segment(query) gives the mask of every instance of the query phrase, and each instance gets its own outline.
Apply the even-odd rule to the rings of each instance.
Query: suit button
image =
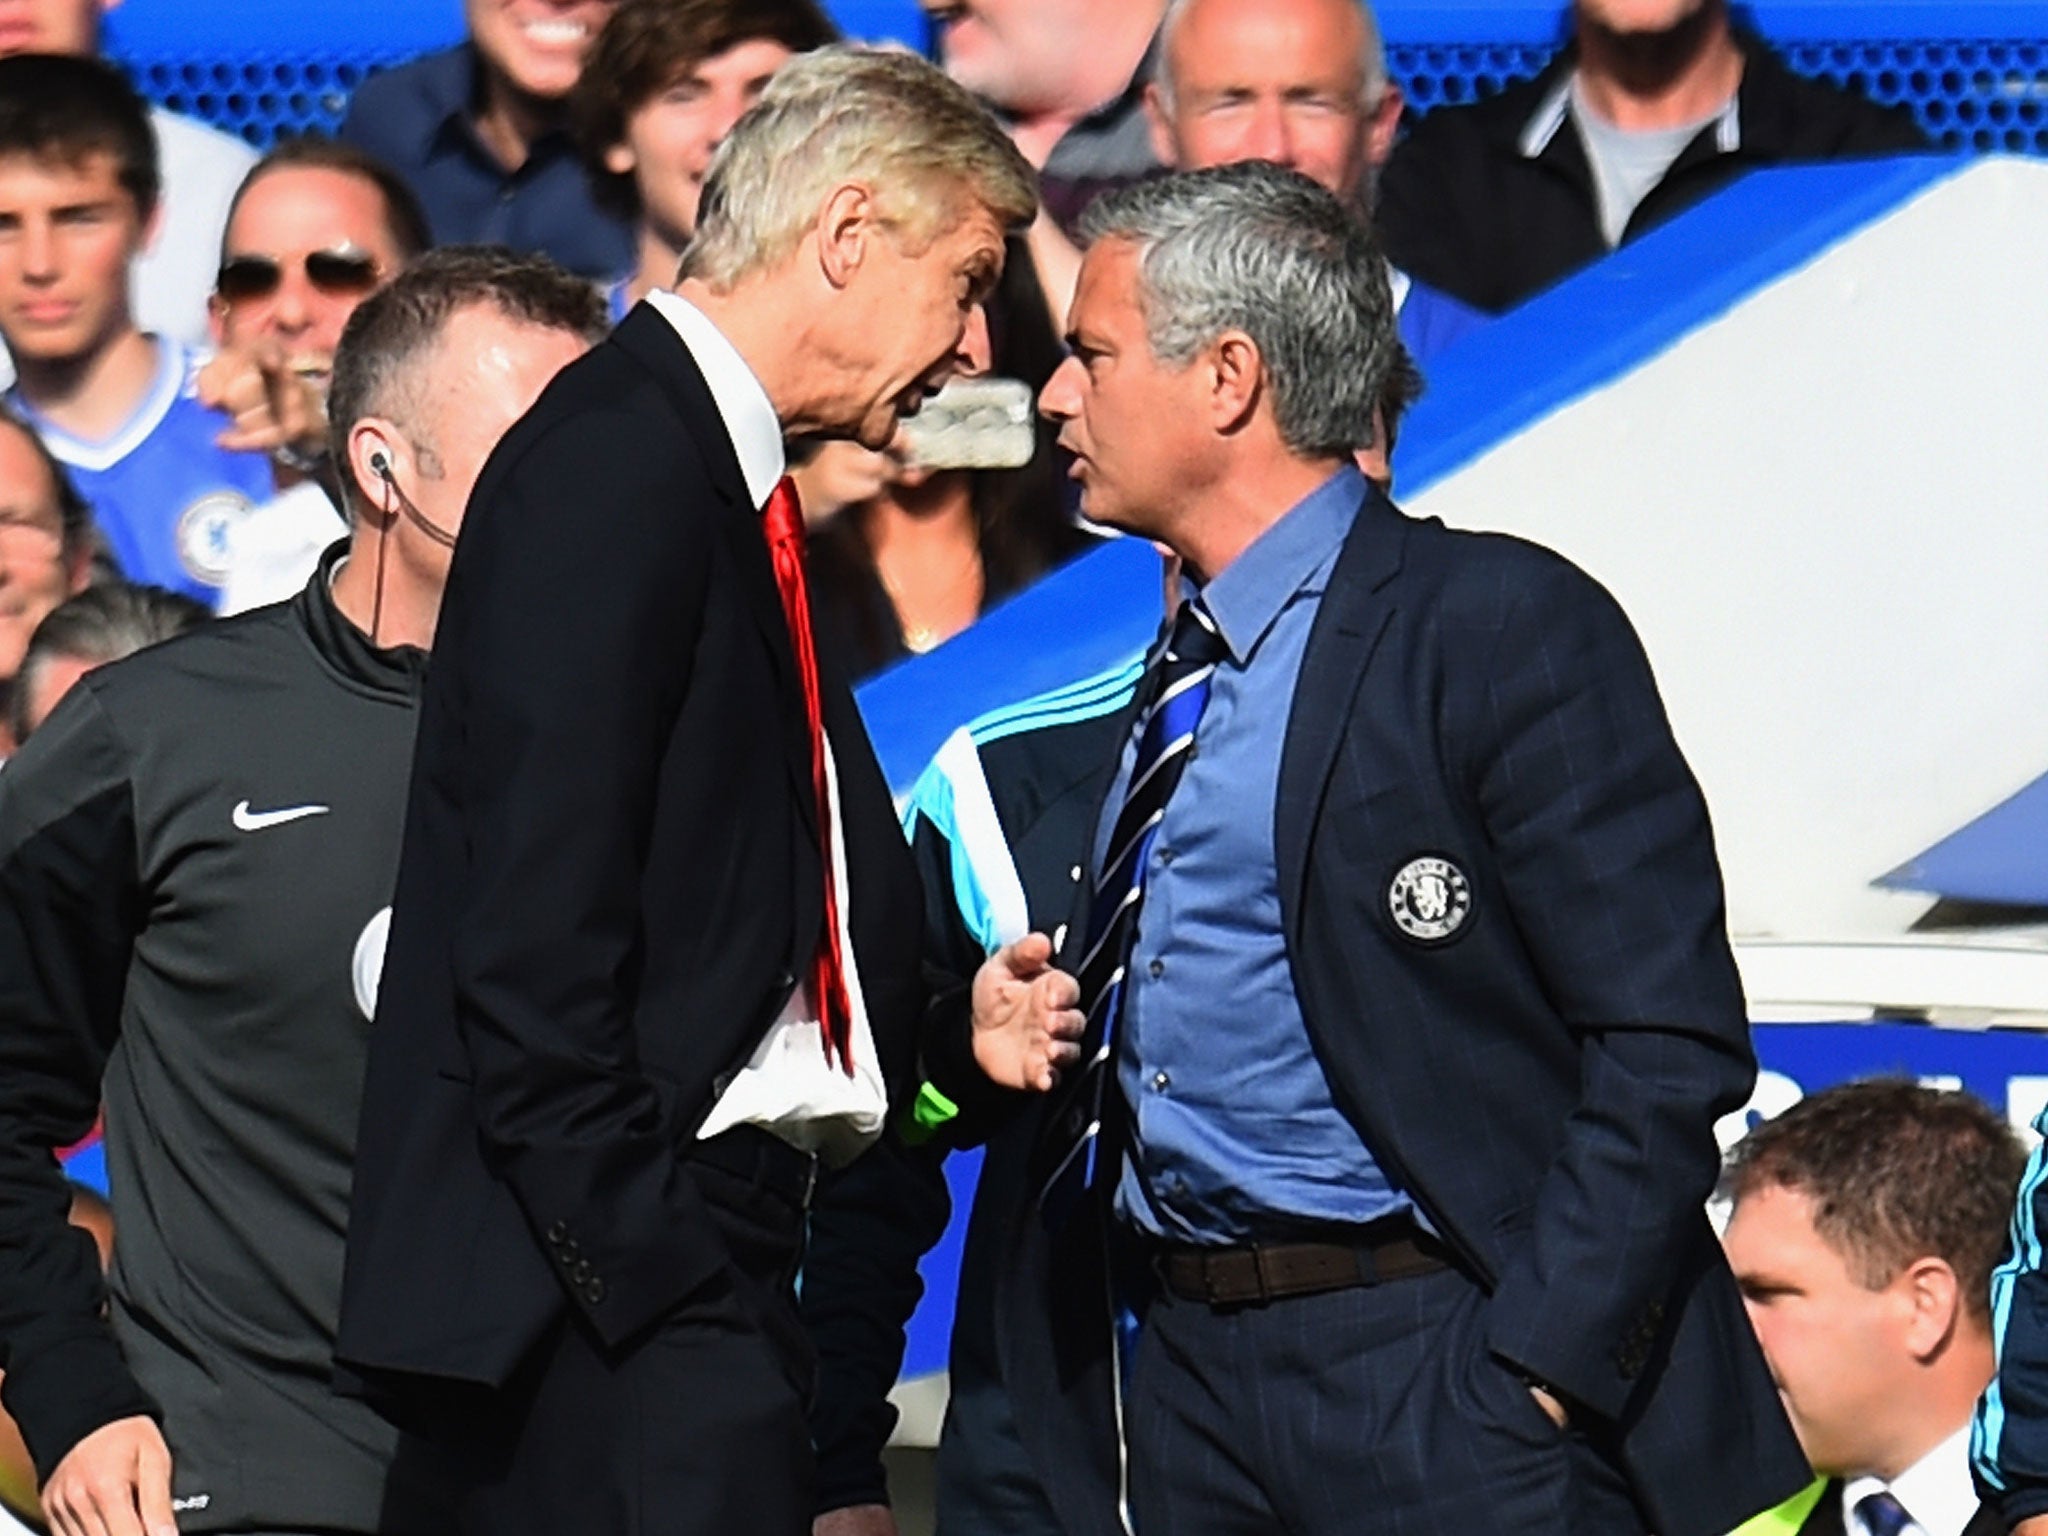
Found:
[[[549,1227],[546,1234],[549,1242],[555,1244],[561,1244],[567,1238],[568,1230],[565,1223],[558,1220]]]
[[[572,1278],[579,1283],[590,1281],[593,1272],[591,1265],[588,1260],[579,1260],[574,1265],[571,1271]]]
[[[797,979],[791,971],[784,969],[778,973],[775,985],[777,990],[786,992],[794,989]]]
[[[602,1302],[606,1293],[606,1287],[601,1279],[593,1278],[584,1285],[582,1293],[586,1302],[593,1306]]]

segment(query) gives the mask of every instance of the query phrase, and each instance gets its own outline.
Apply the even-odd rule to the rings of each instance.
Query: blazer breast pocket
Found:
[[[1401,944],[1427,949],[1453,944],[1470,932],[1479,913],[1474,865],[1464,836],[1419,785],[1394,783],[1359,792],[1339,779],[1314,835],[1329,839],[1343,866],[1341,877],[1368,902],[1376,927]]]

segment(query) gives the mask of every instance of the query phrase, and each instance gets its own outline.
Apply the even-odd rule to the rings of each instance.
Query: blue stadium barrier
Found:
[[[145,95],[267,146],[279,133],[334,129],[364,74],[460,39],[461,0],[126,0],[110,14],[109,48],[133,69]],[[1930,0],[1785,0],[1743,8],[1742,15],[1783,50],[1793,68],[1855,88],[1882,102],[1907,104],[1943,148],[2048,154],[2048,26],[2041,0],[1977,0],[1938,6]],[[1379,7],[1392,67],[1415,112],[1472,100],[1541,68],[1563,36],[1565,5],[1548,0],[1390,0]],[[925,44],[927,27],[915,0],[828,0],[828,7],[848,35]]]

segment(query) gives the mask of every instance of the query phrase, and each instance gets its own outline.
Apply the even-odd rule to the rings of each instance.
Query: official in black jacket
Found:
[[[143,1530],[282,1530],[425,1536],[445,1528],[439,1488],[396,1467],[399,1436],[330,1386],[358,1096],[393,884],[417,705],[451,540],[484,453],[555,371],[603,332],[604,313],[586,285],[540,260],[451,251],[424,259],[358,308],[338,353],[333,402],[359,520],[351,543],[331,549],[302,594],[98,669],[78,684],[0,776],[0,1250],[0,1336],[7,1400],[33,1452],[46,1510],[63,1536],[134,1536]],[[105,1288],[92,1242],[66,1224],[69,1195],[51,1153],[87,1133],[103,1099],[118,1253]]]
[[[1580,0],[1573,13],[1575,39],[1539,75],[1470,106],[1438,108],[1419,121],[1383,169],[1374,218],[1389,258],[1415,277],[1491,314],[1510,308],[1621,244],[1636,239],[1751,170],[1774,165],[1871,156],[1929,147],[1910,114],[1793,73],[1759,39],[1731,27],[1724,0]]]
[[[781,445],[786,433],[846,434],[877,448],[950,371],[1002,261],[1004,235],[1035,212],[1030,173],[994,120],[933,68],[909,56],[829,49],[789,64],[719,152],[682,282],[639,307],[509,434],[481,480],[453,571],[422,718],[386,980],[365,1096],[339,1355],[382,1408],[441,1433],[463,1490],[463,1530],[799,1534],[812,1525],[812,1452],[804,1415],[814,1364],[791,1291],[815,1164],[846,1164],[874,1143],[912,1078],[920,1003],[916,877],[859,719],[829,657],[813,657]]]

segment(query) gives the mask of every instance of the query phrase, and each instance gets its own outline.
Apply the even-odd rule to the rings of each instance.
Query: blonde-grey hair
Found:
[[[684,257],[683,273],[722,290],[781,263],[797,248],[833,188],[854,180],[870,183],[887,218],[914,239],[934,238],[979,204],[1006,230],[1023,228],[1038,207],[1036,176],[991,113],[938,69],[913,55],[837,44],[787,62],[720,147],[706,176],[696,233]]]

